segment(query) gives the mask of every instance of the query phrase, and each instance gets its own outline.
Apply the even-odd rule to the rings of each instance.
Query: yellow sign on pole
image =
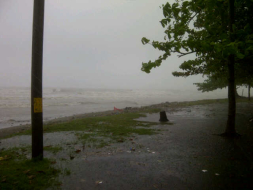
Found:
[[[42,113],[42,98],[34,98],[34,113]]]

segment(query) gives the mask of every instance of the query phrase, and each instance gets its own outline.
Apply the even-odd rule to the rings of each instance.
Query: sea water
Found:
[[[43,88],[43,117],[44,121],[52,120],[52,119],[79,114],[102,111],[111,110],[115,107],[121,109],[128,107],[138,107],[161,103],[162,102],[186,101],[216,98],[227,98],[226,91],[217,91],[210,93],[202,93],[196,90],[149,90],[105,89],[87,89],[65,88]],[[0,88],[0,128],[5,128],[19,125],[28,124],[31,122],[30,88]]]

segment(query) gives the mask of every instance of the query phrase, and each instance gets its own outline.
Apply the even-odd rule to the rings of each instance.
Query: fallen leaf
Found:
[[[86,180],[84,179],[79,180],[82,182],[86,182]]]
[[[98,184],[102,184],[104,182],[100,181],[96,181],[97,186]]]
[[[154,184],[153,187],[157,189],[158,187],[159,189],[159,185]]]
[[[2,181],[0,182],[5,183],[6,181],[6,179],[2,179]]]
[[[11,158],[12,157],[10,157],[7,155],[3,156],[5,157],[0,157],[0,161],[7,160]]]
[[[72,161],[75,157],[74,156],[70,156],[70,158]]]
[[[27,174],[31,171],[29,170],[31,169],[27,170],[22,173]]]
[[[79,149],[78,149],[74,152],[79,153],[82,151]]]
[[[35,175],[30,175],[32,176],[28,176],[28,179],[32,179],[35,178]]]
[[[202,170],[203,173],[204,171],[204,173],[208,171],[206,170]]]
[[[51,161],[53,162],[49,162],[52,164],[56,164],[56,161]]]
[[[217,176],[221,175],[219,173],[215,173],[216,177]]]

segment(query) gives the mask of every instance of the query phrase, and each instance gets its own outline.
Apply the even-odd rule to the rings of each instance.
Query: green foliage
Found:
[[[234,40],[231,41],[228,29],[228,0],[196,0],[184,1],[177,1],[173,4],[167,3],[162,6],[164,18],[160,22],[163,28],[165,28],[165,41],[162,42],[154,41],[151,44],[154,48],[164,52],[159,58],[154,61],[150,61],[146,63],[142,63],[142,71],[149,73],[152,69],[160,66],[162,62],[166,60],[172,53],[176,53],[180,57],[195,53],[196,59],[185,61],[179,66],[183,71],[177,72],[173,72],[173,76],[181,76],[185,77],[198,74],[211,75],[224,75],[224,70],[227,66],[227,59],[230,54],[234,54],[236,58],[236,62],[239,65],[243,63],[248,66],[252,63],[253,37],[253,26],[252,21],[253,15],[252,11],[253,6],[253,2],[249,0],[235,1],[236,19],[233,27],[234,31],[232,35]],[[144,45],[150,42],[147,38],[143,38],[142,41]],[[246,75],[252,75],[252,73]]]
[[[227,87],[228,83],[227,78],[225,77],[222,78],[208,77],[208,79],[207,79],[202,83],[194,83],[198,88],[199,91],[206,92],[212,91],[217,89],[221,89]]]
[[[55,178],[59,175],[59,170],[57,170],[51,166],[52,160],[45,159],[42,161],[33,161],[27,158],[24,149],[18,148],[14,148],[12,149],[5,150],[0,151],[0,189],[8,190],[17,189],[23,190],[36,189],[46,189],[49,187],[59,184]]]
[[[199,91],[206,92],[212,91],[218,89],[226,88],[228,85],[227,72],[226,68],[223,68],[222,74],[216,73],[211,74],[213,75],[209,75],[207,79],[202,83],[194,83],[198,88]],[[236,86],[248,86],[248,85],[252,86],[253,84],[253,75],[250,73],[253,73],[253,65],[247,64],[249,63],[245,63],[243,64],[236,64],[235,67],[235,72]]]

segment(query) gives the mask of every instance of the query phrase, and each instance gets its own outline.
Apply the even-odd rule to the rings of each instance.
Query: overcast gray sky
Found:
[[[163,40],[164,34],[164,30],[159,22],[163,18],[162,11],[159,6],[168,1],[164,0],[45,0],[44,47],[43,74],[43,83],[44,87],[67,87],[90,88],[112,88],[116,89],[120,88],[133,89],[165,89],[196,88],[192,83],[204,81],[202,76],[195,76],[187,78],[177,78],[172,76],[172,71],[178,70],[179,64],[190,57],[179,58],[175,55],[170,57],[158,68],[152,70],[149,75],[141,71],[141,63],[157,58],[162,53],[147,45],[143,46],[141,42],[141,37],[146,37],[153,40]],[[0,74],[0,86],[15,86],[30,87],[31,60],[32,28],[33,6],[33,0],[0,0],[0,61],[1,65]]]

